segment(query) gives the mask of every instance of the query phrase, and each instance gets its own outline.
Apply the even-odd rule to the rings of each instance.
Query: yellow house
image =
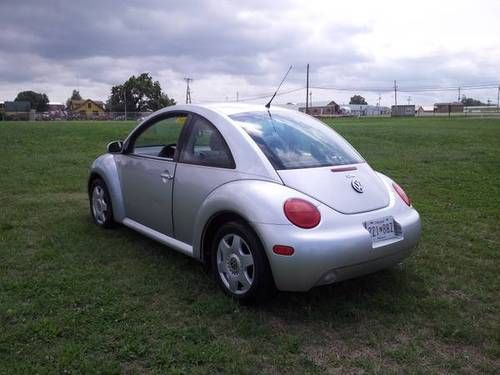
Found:
[[[69,110],[75,113],[79,113],[79,114],[87,116],[87,117],[98,116],[104,113],[105,111],[104,107],[104,103],[99,101],[95,101],[90,99],[84,100],[71,100]]]

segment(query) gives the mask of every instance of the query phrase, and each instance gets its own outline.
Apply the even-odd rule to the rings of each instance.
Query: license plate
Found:
[[[390,216],[382,218],[365,222],[364,225],[370,234],[373,242],[383,241],[389,239],[396,237],[394,222],[393,217]]]

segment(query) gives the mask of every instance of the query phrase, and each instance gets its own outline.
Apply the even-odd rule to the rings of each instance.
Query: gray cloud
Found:
[[[181,99],[183,84],[184,74],[194,75],[200,85],[193,90],[204,98],[220,98],[240,90],[247,95],[271,91],[290,63],[296,67],[287,83],[291,87],[303,85],[305,64],[311,63],[312,79],[317,85],[372,87],[387,86],[394,79],[416,84],[426,81],[438,83],[494,80],[500,72],[495,60],[485,59],[481,49],[473,52],[447,52],[403,58],[377,55],[365,48],[358,39],[380,32],[375,27],[350,15],[330,19],[322,16],[306,14],[312,6],[284,0],[241,2],[222,0],[198,1],[194,0],[176,1],[150,0],[103,1],[89,0],[83,5],[65,0],[25,1],[3,0],[0,5],[2,20],[0,36],[0,100],[15,95],[15,90],[36,88],[49,92],[51,97],[61,101],[78,85],[90,95],[96,95],[103,99],[108,95],[110,86],[121,82],[132,74],[149,71],[175,96]],[[338,94],[324,92],[325,97]]]
[[[235,17],[236,8],[229,2],[164,1],[158,4],[162,7],[155,6],[153,2],[116,1],[112,2],[86,1],[84,6],[66,1],[54,1],[42,2],[38,1],[12,2],[2,3],[2,14],[9,14],[1,26],[6,30],[0,36],[0,44],[4,52],[31,52],[46,58],[57,59],[68,59],[104,56],[122,57],[160,55],[167,56],[186,56],[196,58],[210,58],[227,55],[247,56],[256,51],[262,52],[275,50],[285,39],[294,44],[299,36],[292,26],[282,25],[273,28],[269,11],[259,12],[255,18],[245,20]]]

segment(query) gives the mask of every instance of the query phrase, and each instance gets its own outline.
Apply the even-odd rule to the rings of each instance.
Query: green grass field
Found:
[[[397,180],[410,194],[423,220],[423,237],[417,252],[402,267],[304,293],[279,293],[267,306],[243,307],[226,298],[198,263],[123,227],[109,232],[93,226],[87,209],[86,180],[90,164],[110,140],[123,139],[135,123],[99,122],[0,123],[0,373],[99,372],[114,373],[290,373],[401,372],[424,373],[500,373],[500,120],[422,119],[337,120],[333,126],[363,154],[373,167]]]

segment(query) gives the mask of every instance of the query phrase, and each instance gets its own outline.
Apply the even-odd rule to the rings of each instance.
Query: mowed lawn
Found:
[[[376,169],[394,178],[409,192],[423,220],[423,236],[418,249],[404,266],[303,293],[280,293],[265,306],[243,307],[226,298],[198,263],[125,228],[104,231],[91,224],[85,184],[90,164],[110,140],[123,139],[135,124],[131,122],[0,122],[0,372],[5,374],[62,372],[77,373],[265,373],[280,374],[368,372],[461,373],[499,373],[500,361],[500,121],[483,119],[363,119],[334,121],[334,128],[349,140]]]

